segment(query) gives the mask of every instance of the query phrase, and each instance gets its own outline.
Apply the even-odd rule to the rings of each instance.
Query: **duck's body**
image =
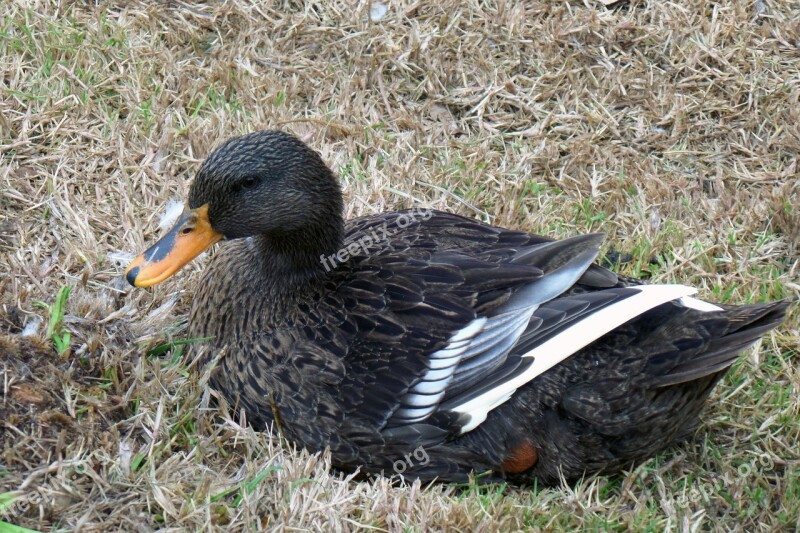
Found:
[[[493,476],[550,483],[602,470],[613,471],[657,453],[691,430],[711,389],[743,349],[780,322],[786,306],[783,302],[726,309],[688,297],[693,291],[683,286],[645,286],[592,264],[602,239],[595,234],[559,241],[494,227],[443,212],[414,210],[341,221],[341,195],[332,176],[316,154],[289,135],[265,131],[228,142],[208,158],[190,192],[190,213],[205,212],[214,234],[245,238],[222,244],[197,288],[190,317],[191,337],[213,337],[204,344],[206,362],[221,354],[211,382],[258,427],[277,426],[289,440],[314,451],[330,448],[334,464],[340,468],[462,482],[472,472],[492,471]],[[146,270],[168,256],[163,246],[151,248],[130,270],[129,280],[146,285],[160,276]],[[162,242],[177,239],[188,214]],[[296,216],[298,209],[314,210],[304,221]],[[243,204],[245,216],[234,209]]]

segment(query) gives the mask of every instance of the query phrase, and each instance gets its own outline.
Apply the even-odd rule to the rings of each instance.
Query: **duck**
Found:
[[[267,129],[226,140],[205,159],[190,185],[186,207],[173,228],[129,264],[124,275],[131,286],[148,287],[162,282],[214,244],[220,242],[193,293],[187,326],[202,365],[213,365],[209,383],[257,429],[278,431],[290,444],[315,452],[329,451],[334,468],[359,475],[458,483],[476,479],[551,485],[599,473],[612,474],[652,457],[692,434],[711,391],[743,351],[784,320],[787,301],[735,306],[709,303],[695,297],[697,289],[680,284],[649,284],[619,275],[596,264],[604,236],[595,232],[559,240],[495,226],[446,212],[419,207],[344,220],[344,200],[338,180],[319,154],[291,133]]]

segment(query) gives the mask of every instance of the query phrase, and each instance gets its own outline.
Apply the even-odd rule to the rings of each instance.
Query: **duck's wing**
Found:
[[[340,403],[348,413],[346,420],[361,427],[376,427],[387,439],[440,439],[442,435],[469,431],[485,420],[487,413],[513,396],[517,389],[584,346],[641,313],[664,302],[692,294],[693,289],[677,286],[621,287],[614,274],[593,265],[603,236],[587,235],[556,241],[496,228],[450,215],[438,214],[412,230],[391,235],[391,229],[401,225],[396,218],[373,218],[352,226],[347,246],[360,241],[365,253],[342,269],[344,279],[331,294],[327,316],[347,317],[336,327],[355,338],[344,357],[348,370],[339,390]],[[371,249],[363,243],[365,234],[373,239],[388,234],[388,240]],[[577,283],[586,285],[589,290],[573,290]]]
[[[402,234],[363,258],[341,287],[341,293],[355,296],[345,305],[351,323],[347,327],[361,343],[345,357],[350,368],[341,386],[343,406],[357,419],[376,424],[384,439],[416,442],[441,440],[445,435],[469,432],[483,422],[490,411],[510,399],[519,388],[617,327],[662,304],[676,300],[705,311],[718,310],[717,306],[690,298],[696,289],[678,285],[649,285],[623,286],[614,274],[593,264],[603,235],[587,235],[554,241],[484,225],[458,217],[438,214],[420,228]],[[352,235],[368,235],[376,225],[397,225],[397,218],[365,221]]]
[[[437,377],[436,371],[452,372],[451,363],[462,359],[462,354],[454,353],[455,359],[448,359],[448,349],[454,352],[484,340],[491,340],[494,345],[503,341],[502,337],[513,340],[525,327],[527,311],[521,310],[504,322],[494,321],[486,327],[487,317],[479,315],[478,308],[496,308],[509,299],[508,287],[521,287],[544,276],[536,266],[494,264],[463,254],[448,252],[420,254],[410,259],[405,253],[382,253],[380,257],[371,256],[318,303],[328,323],[320,334],[320,327],[310,333],[319,339],[330,328],[347,338],[347,342],[329,343],[330,349],[338,351],[347,368],[344,380],[337,388],[338,403],[347,413],[347,419],[352,425],[364,420],[367,427],[382,429],[391,424],[407,425],[420,419],[408,410],[416,408],[414,394],[441,398],[449,380],[446,376]],[[502,353],[495,352],[498,362],[502,363]]]
[[[643,286],[609,289],[594,293],[571,295],[541,304],[532,314],[529,326],[518,338],[513,348],[506,354],[504,363],[495,370],[482,376],[480,380],[464,388],[454,384],[453,390],[437,408],[440,410],[459,414],[461,434],[472,430],[485,420],[489,412],[511,398],[518,389],[583,348],[621,325],[662,304],[694,294],[695,288],[677,285],[649,285]]]
[[[388,427],[421,422],[442,406],[441,401],[446,398],[462,397],[479,391],[490,380],[502,375],[511,378],[524,362],[518,357],[509,359],[521,337],[545,326],[555,326],[552,320],[546,325],[542,317],[533,316],[540,306],[556,298],[575,284],[597,255],[602,235],[586,235],[560,241],[539,244],[524,248],[512,256],[509,262],[499,268],[524,265],[533,266],[541,272],[540,276],[506,291],[510,296],[502,303],[481,313],[451,335],[443,347],[430,353],[427,358],[428,369],[403,397],[399,407],[387,422]]]

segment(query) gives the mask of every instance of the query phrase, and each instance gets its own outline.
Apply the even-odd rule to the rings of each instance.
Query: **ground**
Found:
[[[320,152],[342,179],[348,217],[420,204],[554,237],[601,230],[607,234],[604,256],[619,272],[655,281],[694,284],[705,299],[732,303],[798,298],[800,253],[800,4],[792,0],[623,2],[465,2],[445,8],[415,1],[204,2],[70,2],[13,0],[0,4],[0,353],[0,520],[36,530],[257,530],[263,527],[306,530],[471,531],[550,529],[789,530],[800,528],[800,395],[798,306],[792,306],[787,322],[746,353],[717,388],[692,439],[618,475],[594,477],[561,487],[391,485],[386,479],[359,483],[330,470],[328,458],[293,450],[277,437],[243,428],[239,414],[218,406],[183,348],[186,313],[203,259],[153,290],[130,289],[119,276],[126,261],[160,235],[159,217],[170,200],[181,200],[198,165],[214,146],[234,135],[269,127],[295,132]]]

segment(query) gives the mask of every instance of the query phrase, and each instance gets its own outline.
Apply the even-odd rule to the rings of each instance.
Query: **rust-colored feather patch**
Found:
[[[538,451],[530,441],[524,441],[511,449],[509,454],[501,465],[502,468],[505,473],[522,473],[533,467],[538,461]]]

